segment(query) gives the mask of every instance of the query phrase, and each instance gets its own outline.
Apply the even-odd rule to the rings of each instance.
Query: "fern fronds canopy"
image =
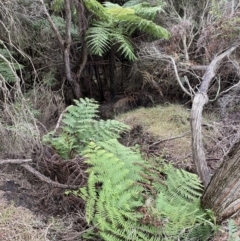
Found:
[[[130,5],[129,7],[124,6],[120,6],[109,2],[104,3],[104,6],[95,0],[90,0],[89,2],[85,0],[85,6],[94,14],[97,21],[95,20],[92,21],[92,26],[88,29],[86,37],[87,43],[91,53],[102,56],[103,54],[107,53],[111,46],[117,46],[117,52],[119,52],[126,58],[130,60],[135,60],[136,58],[133,46],[130,40],[130,36],[137,30],[141,32],[146,33],[155,38],[162,38],[166,39],[170,37],[169,32],[162,27],[156,24],[152,21],[156,13],[162,9],[159,7],[153,7],[149,5],[144,3],[140,6],[134,6]],[[97,6],[93,6],[95,1],[96,5]]]

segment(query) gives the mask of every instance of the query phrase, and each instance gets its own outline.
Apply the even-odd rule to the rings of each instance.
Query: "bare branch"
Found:
[[[32,159],[3,159],[5,160],[1,159],[0,161],[0,165],[9,164],[22,164],[32,162]]]
[[[63,184],[53,181],[49,178],[45,176],[33,168],[28,164],[22,164],[21,166],[23,167],[31,173],[42,181],[49,184],[53,186],[53,187],[67,189],[78,189],[79,187],[80,186],[74,185],[69,185]]]
[[[159,140],[155,142],[148,146],[150,147],[164,142],[173,140],[181,138],[186,136],[192,132],[189,131],[187,132],[186,132],[180,135],[169,138],[164,139],[160,140]]]
[[[214,77],[216,75],[216,71],[219,66],[221,60],[226,57],[234,51],[240,44],[240,42],[237,43],[225,51],[221,54],[215,57],[211,62],[207,68],[207,69],[202,79],[203,79],[202,83],[199,89],[200,92],[207,92],[209,85],[211,81]]]
[[[175,60],[174,59],[172,56],[161,53],[153,44],[151,52],[150,50],[145,51],[147,52],[145,53],[143,50],[144,58],[148,58],[156,60],[167,60],[171,62],[173,66],[174,71],[177,81],[179,85],[183,91],[185,93],[192,98],[194,98],[193,97],[192,93],[191,95],[192,89],[190,93],[183,85],[178,73],[178,71]]]
[[[202,129],[201,125],[202,121],[202,113],[204,105],[209,101],[207,93],[210,83],[215,76],[220,63],[222,59],[226,57],[234,51],[240,44],[240,41],[233,46],[228,49],[221,54],[215,57],[208,66],[206,71],[203,76],[201,85],[193,100],[192,108],[191,113],[191,120],[192,140],[192,144],[193,160],[196,170],[202,181],[205,187],[207,187],[211,179],[209,169],[207,164],[204,150],[202,140]]]
[[[60,32],[59,32],[57,27],[53,21],[50,15],[49,14],[48,10],[46,8],[45,4],[43,0],[39,0],[39,1],[43,8],[45,14],[50,25],[58,40],[60,44],[62,49],[64,48],[64,41],[60,34]]]
[[[239,82],[225,90],[220,93],[219,96],[223,96],[221,95],[225,94],[231,90],[239,86],[240,86],[240,79]]]

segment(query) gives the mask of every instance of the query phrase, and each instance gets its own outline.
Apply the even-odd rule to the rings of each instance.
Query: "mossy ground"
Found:
[[[147,136],[151,135],[151,140],[148,144],[152,147],[155,142],[154,146],[158,148],[158,153],[178,167],[184,168],[189,170],[193,170],[193,167],[191,151],[191,137],[190,114],[190,109],[182,105],[176,104],[168,104],[164,105],[159,105],[155,107],[147,108],[139,108],[117,116],[114,118],[129,125],[133,129],[140,125],[143,133],[135,134],[135,138],[139,138],[138,144],[145,143]],[[206,112],[203,117],[203,123],[204,146],[208,147],[213,140],[209,138],[212,134],[217,135],[217,128],[205,128],[204,126],[209,127],[217,120],[217,116],[212,112]]]

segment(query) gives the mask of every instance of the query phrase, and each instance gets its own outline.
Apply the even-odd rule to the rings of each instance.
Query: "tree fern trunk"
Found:
[[[234,214],[239,214],[240,208],[240,142],[233,147],[231,152],[227,155],[222,164],[212,179],[204,194],[202,199],[202,203],[203,207],[209,209],[213,210],[217,218],[218,222],[230,217]]]
[[[110,95],[112,101],[115,97],[115,75],[114,71],[115,67],[115,48],[113,47],[112,46],[109,52],[109,70],[110,86]]]

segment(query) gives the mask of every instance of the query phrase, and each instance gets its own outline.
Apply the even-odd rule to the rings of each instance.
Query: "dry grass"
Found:
[[[47,234],[48,236],[48,230],[51,224],[47,225],[45,224],[36,216],[29,210],[23,207],[16,207],[12,204],[10,205],[5,202],[3,198],[0,198],[0,240],[3,241],[48,241]],[[1,197],[1,192],[0,195]]]
[[[157,140],[161,140],[170,139],[177,136],[184,135],[183,137],[174,140],[164,141],[163,143],[164,155],[171,156],[169,157],[175,161],[173,162],[189,162],[191,154],[191,146],[190,125],[189,118],[190,114],[190,110],[180,105],[172,104],[168,104],[170,105],[159,106],[151,108],[141,108],[118,116],[115,118],[133,127],[137,125],[142,125],[144,133],[148,133],[152,136]]]
[[[190,129],[191,131],[189,116],[190,118],[190,110],[183,106],[178,104],[170,104],[166,105],[160,105],[156,107],[150,108],[140,108],[120,115],[115,118],[127,124],[131,127],[138,125],[143,126],[143,133],[149,133],[156,141],[160,141],[159,149],[162,149],[163,155],[165,157],[176,165],[185,168],[192,169],[191,142],[191,136]],[[203,127],[204,144],[207,149],[207,146],[212,146],[213,139],[217,138],[218,128],[216,123],[211,126],[215,128],[211,128],[206,131]],[[217,116],[212,112],[207,112],[203,114],[203,124],[206,125],[216,122]],[[171,138],[175,137],[182,136],[181,138],[173,139]]]

